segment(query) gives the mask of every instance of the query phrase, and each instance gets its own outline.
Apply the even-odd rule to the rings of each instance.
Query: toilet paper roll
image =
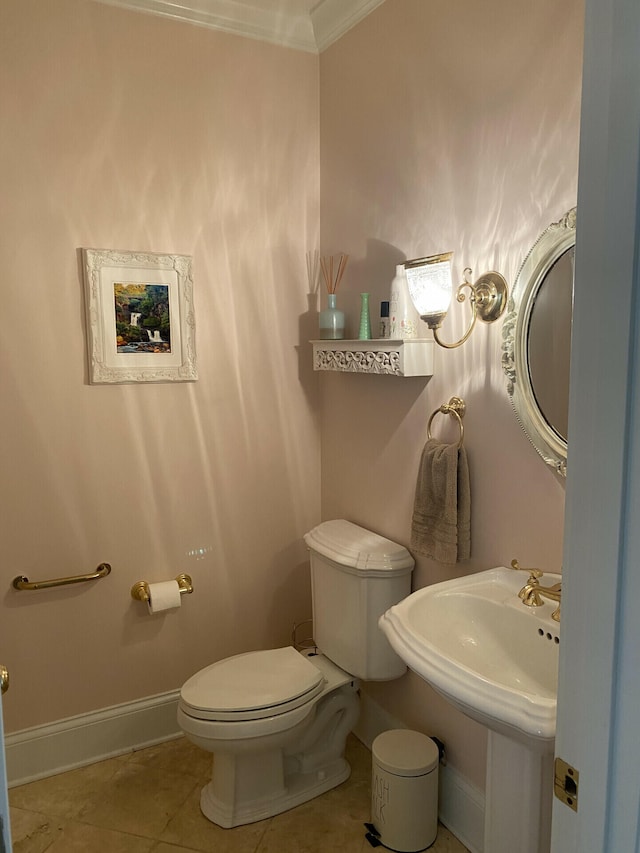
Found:
[[[150,613],[155,613],[180,607],[181,603],[181,599],[180,588],[176,580],[163,582],[148,584],[149,592],[148,609]]]

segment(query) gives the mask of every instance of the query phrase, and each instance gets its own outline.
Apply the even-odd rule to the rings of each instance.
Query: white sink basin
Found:
[[[525,572],[499,567],[420,589],[382,615],[379,624],[395,651],[409,667],[464,713],[498,733],[535,749],[552,750],[556,726],[556,705],[560,624],[550,618],[557,605],[552,601],[537,607],[526,607],[518,597],[518,592],[527,581]],[[562,579],[559,575],[545,573],[540,583],[548,587]]]

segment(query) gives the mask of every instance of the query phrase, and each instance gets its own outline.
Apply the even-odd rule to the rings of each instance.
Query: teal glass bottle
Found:
[[[369,293],[361,293],[361,307],[359,331],[359,340],[367,340],[371,339],[371,328],[369,308]]]

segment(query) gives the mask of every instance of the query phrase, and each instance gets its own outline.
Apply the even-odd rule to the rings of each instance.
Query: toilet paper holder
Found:
[[[131,587],[131,597],[135,600],[146,602],[150,602],[149,585],[148,581],[139,581]],[[191,594],[193,591],[192,577],[185,573],[182,573],[175,578],[178,585],[180,594]]]

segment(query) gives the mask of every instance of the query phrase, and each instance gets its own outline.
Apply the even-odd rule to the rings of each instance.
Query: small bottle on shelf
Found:
[[[361,293],[361,307],[359,331],[359,340],[371,340],[371,327],[369,311],[369,293]]]
[[[379,337],[383,339],[385,338],[389,338],[389,301],[382,301],[380,311]]]
[[[390,339],[406,339],[418,337],[418,328],[419,316],[414,306],[409,293],[404,264],[397,264],[396,273],[391,285],[390,302]]]
[[[326,309],[322,310],[319,315],[319,338],[325,340],[338,340],[344,338],[344,331],[345,319],[344,312],[336,307],[336,297],[335,293],[329,293],[327,299],[328,304]]]

